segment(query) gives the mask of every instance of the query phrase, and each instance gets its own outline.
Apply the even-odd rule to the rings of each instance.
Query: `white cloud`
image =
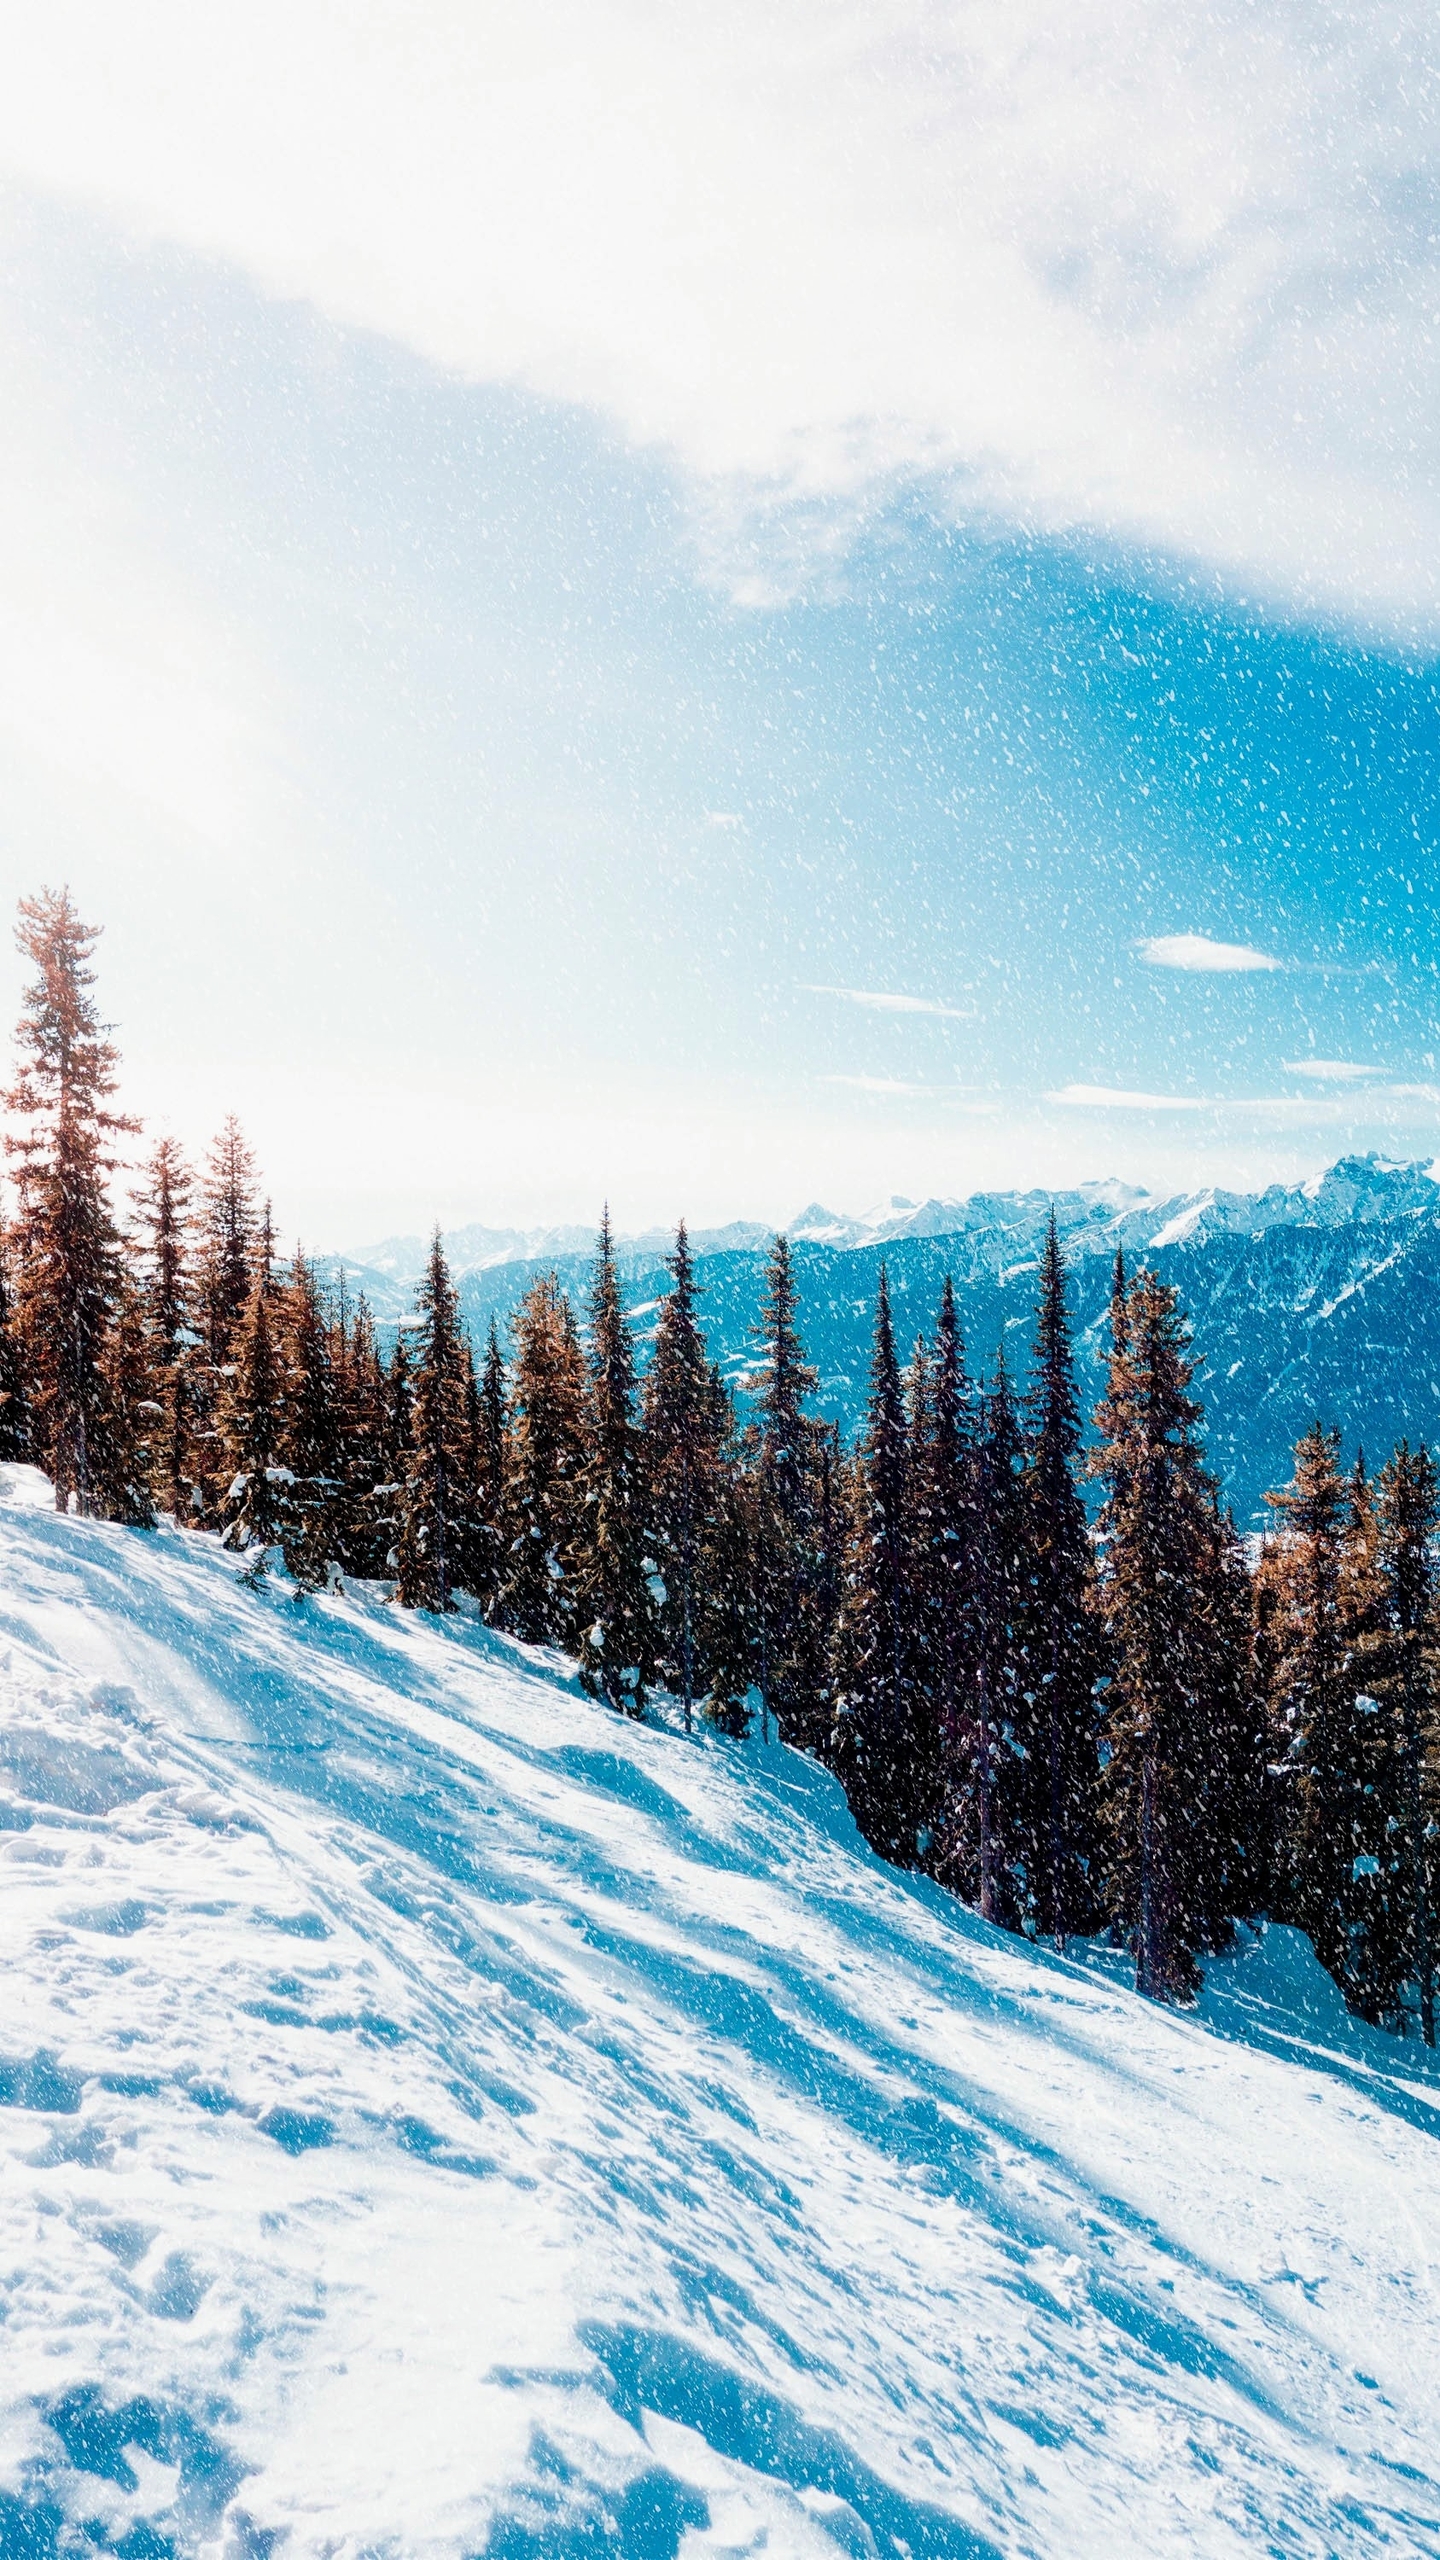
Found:
[[[1071,1084],[1045,1095],[1046,1102],[1077,1108],[1105,1108],[1132,1111],[1171,1112],[1202,1111],[1214,1106],[1202,1098],[1164,1095],[1084,1084]]]
[[[803,0],[660,12],[643,0],[370,0],[359,19],[324,0],[259,0],[228,14],[183,0],[51,0],[8,26],[0,157],[25,183],[99,203],[144,233],[237,263],[273,293],[309,299],[342,323],[383,331],[449,371],[599,407],[630,437],[668,447],[713,500],[734,576],[763,598],[797,574],[796,551],[827,556],[896,480],[921,476],[950,511],[1134,541],[1216,570],[1249,595],[1410,634],[1440,621],[1440,332],[1434,331],[1426,72],[1434,28],[1419,0],[1389,0],[1361,13],[1290,0],[1247,11],[1226,0],[1118,0],[1101,12],[1054,0],[979,0],[939,13],[924,0]]]
[[[1215,941],[1201,935],[1190,933],[1146,939],[1138,946],[1141,958],[1149,965],[1189,973],[1233,974],[1277,971],[1282,965],[1277,959],[1250,946]]]
[[[931,1096],[935,1089],[922,1084],[860,1074],[835,1073],[824,1076],[821,1081],[830,1085],[846,1087],[876,1095],[924,1098]]]
[[[1319,1058],[1284,1061],[1285,1072],[1329,1084],[1344,1084],[1366,1082],[1380,1074],[1382,1070],[1348,1061]]]
[[[975,1009],[950,1006],[936,1000],[903,993],[892,993],[814,984],[802,981],[799,991],[827,996],[865,1008],[887,1013],[929,1015],[955,1020],[973,1019]]]

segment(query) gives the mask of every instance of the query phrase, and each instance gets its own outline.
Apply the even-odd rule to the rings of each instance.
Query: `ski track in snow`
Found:
[[[1052,2556],[1440,2551],[1436,2241],[1440,2226],[1440,2083],[1418,2054],[1350,2022],[1304,1945],[1284,1932],[1213,1970],[1200,2013],[1162,2014],[1133,1997],[1118,1959],[1059,1960],[1015,1942],[867,1853],[831,1780],[789,1751],[621,1723],[579,1695],[565,1665],[465,1624],[436,1625],[364,1595],[294,1601],[283,1584],[252,1594],[212,1541],[57,1519],[39,1477],[0,1475],[0,2163],[0,2554],[225,2554],[225,2560],[518,2560]]]

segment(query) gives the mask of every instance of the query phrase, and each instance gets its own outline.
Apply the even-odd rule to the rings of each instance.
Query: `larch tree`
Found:
[[[17,943],[33,970],[17,1032],[18,1072],[6,1100],[20,1127],[6,1135],[19,1204],[10,1235],[15,1293],[14,1319],[28,1378],[35,1453],[53,1477],[56,1507],[92,1514],[104,1508],[103,1486],[128,1476],[125,1412],[117,1410],[104,1352],[122,1295],[122,1251],[109,1206],[108,1179],[117,1166],[116,1141],[138,1125],[112,1108],[119,1058],[94,1005],[91,960],[98,933],[82,923],[67,890],[20,901]]]

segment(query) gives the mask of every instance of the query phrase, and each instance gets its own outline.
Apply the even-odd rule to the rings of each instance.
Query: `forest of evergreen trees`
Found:
[[[948,1282],[929,1339],[897,1346],[881,1273],[867,1424],[854,1450],[813,1413],[788,1246],[777,1236],[743,1414],[709,1358],[683,1226],[648,1371],[639,1381],[606,1222],[582,1316],[551,1277],[533,1283],[504,1341],[468,1342],[437,1232],[411,1320],[385,1358],[365,1304],[321,1283],[302,1251],[280,1260],[241,1129],[229,1121],[197,1174],[165,1137],[121,1210],[118,1057],[94,1004],[94,940],[66,893],[22,901],[18,941],[32,968],[7,1106],[13,1201],[0,1286],[0,1457],[44,1467],[62,1510],[219,1534],[254,1579],[283,1570],[299,1595],[345,1574],[386,1584],[401,1605],[445,1612],[460,1598],[495,1629],[571,1654],[591,1695],[634,1717],[657,1689],[730,1734],[761,1716],[838,1773],[864,1834],[886,1858],[929,1874],[1002,1927],[1056,1941],[1103,1932],[1134,1950],[1138,1986],[1160,2001],[1193,1997],[1201,1958],[1263,1913],[1301,1928],[1359,2015],[1434,2042],[1432,1906],[1440,1752],[1436,1473],[1428,1452],[1401,1444],[1374,1482],[1318,1421],[1301,1442],[1269,1536],[1247,1554],[1203,1462],[1195,1358],[1175,1294],[1148,1271],[1114,1273],[1108,1383],[1087,1448],[1074,1383],[1062,1256],[1052,1227],[1041,1270],[1029,1381],[971,1377]]]

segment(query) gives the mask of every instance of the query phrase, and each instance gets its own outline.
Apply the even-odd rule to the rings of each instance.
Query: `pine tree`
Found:
[[[390,1415],[386,1379],[367,1302],[362,1295],[348,1323],[343,1308],[331,1338],[331,1369],[336,1404],[340,1487],[337,1504],[338,1559],[346,1573],[365,1578],[379,1578],[394,1540],[388,1510],[380,1501],[380,1488],[392,1482]]]
[[[916,1486],[913,1525],[919,1653],[929,1720],[927,1754],[930,1763],[925,1850],[926,1864],[938,1875],[956,1874],[965,1862],[962,1841],[967,1790],[962,1771],[976,1671],[975,1636],[977,1539],[975,1417],[952,1281],[946,1274],[932,1353],[913,1385],[912,1466]]]
[[[516,1314],[508,1458],[507,1512],[512,1537],[500,1602],[500,1622],[523,1641],[576,1648],[577,1558],[588,1446],[588,1378],[569,1303],[552,1272],[533,1281]]]
[[[1354,1704],[1351,1866],[1346,1909],[1343,1990],[1354,2010],[1372,2023],[1392,2026],[1397,2020],[1409,1936],[1404,1889],[1403,1765],[1391,1699],[1378,1696],[1393,1668],[1388,1625],[1388,1595],[1378,1508],[1361,1451],[1350,1475],[1340,1571],[1340,1607],[1345,1636],[1347,1683]]]
[[[141,1298],[128,1270],[122,1265],[110,1323],[100,1355],[101,1394],[88,1438],[94,1508],[106,1518],[144,1529],[154,1527],[153,1479],[158,1470],[165,1413]]]
[[[696,1701],[709,1685],[704,1625],[707,1616],[706,1555],[715,1535],[722,1449],[730,1434],[728,1399],[718,1395],[704,1337],[695,1315],[697,1292],[686,1227],[682,1221],[668,1265],[675,1285],[661,1305],[654,1349],[644,1386],[643,1410],[652,1523],[663,1598],[658,1604],[661,1675],[681,1698],[687,1731]]]
[[[883,1855],[904,1866],[917,1863],[926,1804],[920,1757],[922,1719],[912,1572],[909,1433],[890,1308],[887,1274],[880,1266],[867,1421],[852,1479],[853,1509],[834,1648],[835,1713],[832,1758],[863,1834]]]
[[[1396,1972],[1416,1986],[1420,2035],[1427,2046],[1435,2043],[1435,1936],[1434,1903],[1437,1820],[1437,1753],[1434,1537],[1440,1500],[1434,1464],[1425,1448],[1412,1449],[1403,1439],[1380,1477],[1378,1506],[1380,1583],[1383,1597],[1382,1626],[1368,1653],[1369,1687],[1388,1726],[1388,1791],[1396,1808],[1386,1865],[1392,1897],[1388,1935]]]
[[[508,1402],[504,1364],[495,1323],[491,1321],[481,1376],[477,1380],[471,1363],[467,1379],[466,1424],[473,1492],[473,1515],[467,1550],[465,1580],[488,1623],[496,1618],[505,1574],[508,1544],[507,1498]]]
[[[192,1375],[196,1345],[189,1254],[190,1171],[176,1139],[160,1138],[149,1159],[144,1185],[134,1201],[140,1220],[141,1305],[150,1358],[152,1394],[161,1411],[151,1438],[151,1481],[155,1498],[181,1525],[191,1514],[192,1477],[190,1460]]]
[[[220,1501],[221,1543],[252,1554],[256,1572],[264,1572],[270,1550],[279,1542],[289,1481],[279,1456],[286,1427],[283,1366],[274,1334],[272,1292],[256,1282],[232,1343],[233,1358],[226,1363],[223,1400],[218,1417],[218,1444],[232,1472]]]
[[[315,1273],[302,1252],[297,1250],[284,1284],[268,1293],[263,1276],[256,1285],[273,1298],[275,1339],[286,1377],[285,1426],[280,1455],[289,1478],[279,1534],[286,1566],[300,1588],[321,1588],[340,1544],[342,1481],[337,1398],[331,1353],[330,1330]]]
[[[820,1528],[820,1432],[802,1410],[816,1385],[816,1375],[805,1359],[797,1328],[797,1294],[788,1239],[777,1235],[767,1269],[759,1332],[765,1358],[755,1451],[755,1556],[758,1684],[766,1707],[789,1743],[824,1755],[832,1727],[827,1666],[831,1628],[825,1607],[826,1563]]]
[[[1241,1541],[1211,1479],[1206,1478],[1199,1574],[1197,1714],[1191,1731],[1193,1788],[1190,1825],[1194,1860],[1193,1904],[1200,1944],[1217,1952],[1231,1944],[1235,1919],[1252,1920],[1268,1907],[1271,1891],[1267,1789],[1267,1723],[1254,1646],[1251,1576]]]
[[[1110,1850],[1108,1887],[1114,1918],[1135,1944],[1137,1988],[1156,2000],[1191,1998],[1197,1981],[1196,1955],[1209,1941],[1201,1875],[1205,1854],[1203,1816],[1210,1775],[1206,1755],[1205,1587],[1213,1556],[1210,1495],[1195,1436],[1202,1409],[1189,1392],[1193,1376],[1188,1334],[1172,1290],[1146,1271],[1113,1304],[1109,1388],[1097,1416],[1101,1442],[1091,1462],[1108,1483],[1101,1523],[1104,1564],[1099,1591],[1109,1650],[1105,1791]]]
[[[1028,1520],[1023,1481],[1024,1445],[1002,1345],[993,1387],[983,1400],[976,1462],[974,1584],[974,1654],[967,1751],[972,1814],[973,1892],[982,1918],[1007,1926],[1017,1925],[1024,1906],[1024,1809],[1027,1792],[1026,1719],[1022,1683],[1025,1603],[1029,1579]]]
[[[1099,1769],[1095,1684],[1099,1673],[1091,1544],[1076,1475],[1082,1436],[1073,1365],[1063,1263],[1053,1209],[1042,1262],[1034,1360],[1029,1458],[1025,1473],[1027,1587],[1023,1631],[1029,1758],[1023,1826],[1027,1908],[1031,1925],[1063,1946],[1067,1935],[1093,1927],[1097,1910],[1097,1796]]]
[[[231,1376],[239,1334],[256,1282],[268,1290],[271,1276],[269,1255],[259,1253],[261,1230],[257,1208],[254,1160],[235,1117],[228,1117],[212,1146],[203,1175],[194,1300],[199,1349],[190,1366],[188,1382],[192,1451],[198,1516],[210,1516],[222,1502],[228,1458],[224,1417],[230,1402]]]
[[[32,1434],[22,1346],[13,1312],[9,1273],[9,1242],[0,1237],[0,1463],[27,1463],[32,1455]]]
[[[1296,1446],[1292,1483],[1268,1498],[1280,1524],[1280,1536],[1263,1554],[1257,1574],[1257,1611],[1263,1611],[1267,1637],[1265,1671],[1274,1761],[1278,1772],[1275,1855],[1275,1916],[1306,1930],[1318,1956],[1349,1996],[1357,1911],[1355,1860],[1361,1855],[1362,1735],[1365,1720],[1357,1706],[1357,1672],[1344,1576],[1351,1504],[1338,1462],[1339,1434],[1316,1423]]]
[[[655,1675],[660,1642],[653,1585],[660,1581],[649,1548],[642,1442],[636,1425],[633,1346],[621,1301],[607,1208],[602,1218],[590,1307],[589,1444],[585,1469],[577,1573],[580,1679],[588,1693],[629,1714],[642,1715]]]
[[[466,1480],[466,1429],[463,1357],[457,1302],[437,1226],[426,1271],[417,1291],[414,1362],[411,1392],[411,1444],[399,1509],[398,1596],[404,1605],[443,1612],[451,1607],[471,1493]]]
[[[24,1126],[5,1140],[14,1167],[19,1209],[10,1236],[16,1295],[13,1319],[29,1384],[34,1453],[52,1474],[57,1508],[93,1513],[103,1507],[97,1480],[98,1439],[109,1437],[104,1470],[113,1479],[131,1473],[115,1440],[124,1419],[115,1413],[105,1374],[105,1344],[121,1298],[121,1249],[109,1206],[106,1177],[115,1169],[114,1141],[137,1126],[110,1108],[119,1060],[94,1007],[91,958],[98,933],[82,923],[66,890],[20,901],[17,943],[35,971],[16,1036],[21,1062],[7,1104]]]

